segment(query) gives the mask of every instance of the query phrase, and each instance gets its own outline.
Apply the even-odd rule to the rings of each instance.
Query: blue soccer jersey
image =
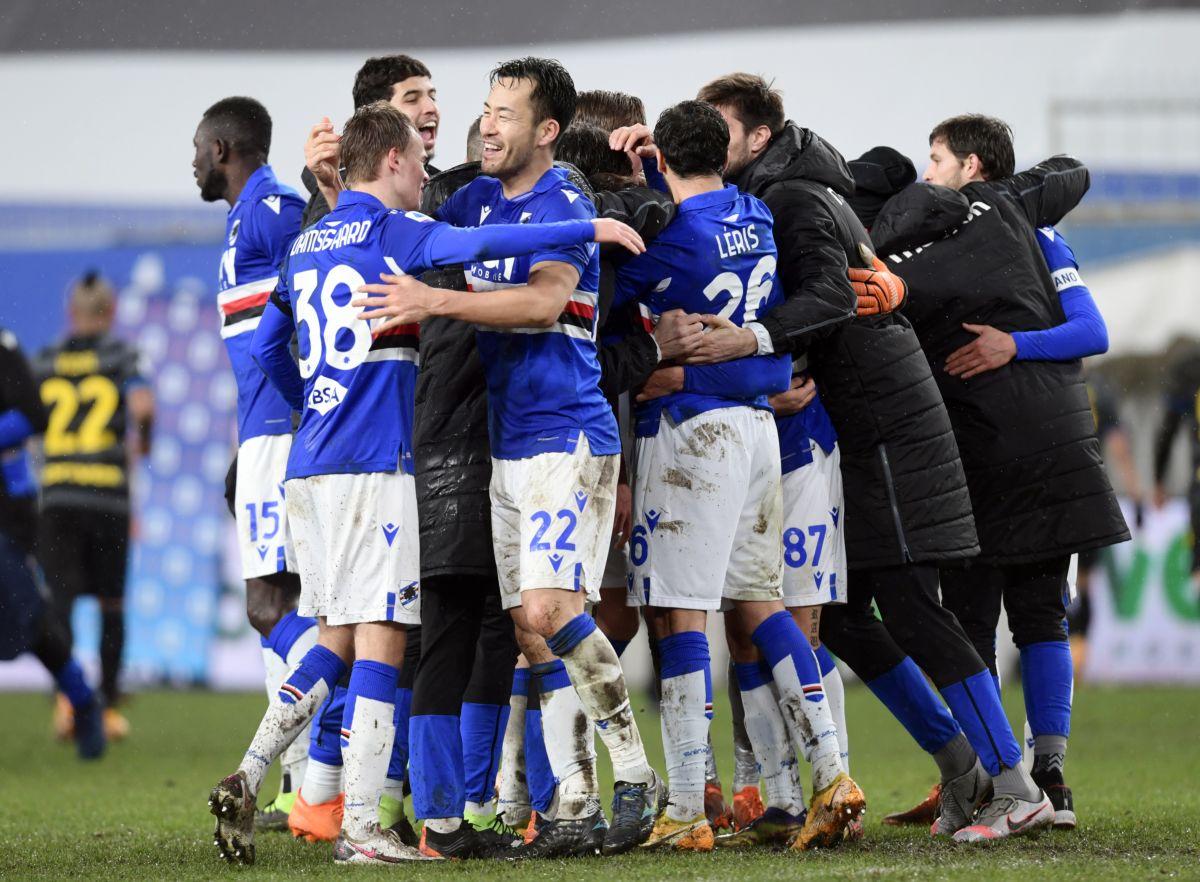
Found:
[[[625,264],[617,274],[615,304],[635,299],[648,308],[653,319],[674,308],[693,313],[719,315],[740,326],[760,318],[784,298],[774,285],[777,258],[772,232],[773,220],[768,208],[758,198],[740,193],[733,185],[694,196],[680,202],[677,217],[648,247],[646,252]],[[748,358],[709,367],[709,374],[722,376],[720,384],[698,382],[700,373],[690,368],[684,390],[637,406],[638,436],[656,435],[662,412],[666,412],[678,423],[709,410],[740,405],[768,408],[766,394],[742,395],[735,388],[761,385],[779,392],[787,386],[791,368],[791,357],[783,354]]]
[[[612,410],[599,388],[600,373],[596,344],[599,255],[595,244],[565,248],[547,249],[525,256],[471,263],[466,269],[470,291],[483,292],[527,284],[531,267],[550,261],[568,263],[579,271],[579,280],[557,322],[549,328],[477,329],[477,343],[488,384],[489,424],[492,457],[499,459],[521,459],[549,452],[573,452],[582,432],[593,455],[620,453],[620,443]],[[596,217],[591,201],[569,182],[566,170],[553,167],[526,193],[512,199],[505,198],[499,180],[484,176],[475,179],[450,197],[439,210],[439,217],[455,226],[539,223]]]
[[[268,300],[278,281],[279,266],[298,232],[305,203],[295,191],[279,183],[271,167],[265,164],[254,172],[247,181],[238,200],[229,211],[226,226],[226,248],[220,262],[218,281],[218,306],[222,319],[222,334],[235,376],[238,392],[238,443],[257,436],[289,434],[291,430],[291,409],[269,382],[250,356],[250,343]]]
[[[812,447],[815,443],[828,455],[832,453],[837,440],[836,432],[822,402],[819,394],[800,412],[792,415],[775,418],[780,441],[781,463],[782,473],[786,474],[813,462]]]
[[[254,339],[254,356],[288,403],[303,414],[289,455],[288,479],[322,474],[412,471],[412,432],[415,381],[418,364],[418,326],[406,324],[375,332],[349,302],[359,296],[358,288],[385,273],[418,275],[435,266],[485,259],[500,254],[526,254],[538,248],[572,248],[594,239],[594,225],[586,219],[536,226],[497,225],[484,229],[457,229],[416,212],[389,210],[374,195],[346,190],[331,213],[298,235],[284,264],[283,275]],[[292,361],[287,346],[294,330],[298,341],[299,365]]]

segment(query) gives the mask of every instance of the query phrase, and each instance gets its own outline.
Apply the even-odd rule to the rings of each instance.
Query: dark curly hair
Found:
[[[356,109],[378,101],[389,101],[392,97],[393,87],[398,83],[415,76],[432,76],[424,63],[410,56],[403,54],[393,55],[369,58],[357,72],[353,87],[353,102]]]
[[[703,101],[687,100],[670,107],[661,114],[654,129],[654,140],[670,170],[680,177],[694,177],[706,175],[720,175],[724,169],[730,137],[728,127],[724,119],[712,105]]]

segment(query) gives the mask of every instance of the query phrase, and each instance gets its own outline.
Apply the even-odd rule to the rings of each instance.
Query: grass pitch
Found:
[[[504,865],[491,861],[364,870],[367,875],[401,873],[433,882],[476,879],[619,882],[792,880],[798,878],[1019,879],[1023,880],[1200,878],[1200,690],[1081,687],[1076,691],[1074,729],[1067,767],[1082,826],[1074,832],[1055,832],[974,849],[931,841],[923,829],[891,829],[878,823],[884,813],[907,807],[925,794],[936,774],[933,766],[866,690],[857,686],[847,696],[853,773],[869,795],[864,842],[828,853],[792,854],[632,855],[616,858]],[[331,865],[331,848],[294,842],[285,834],[263,834],[258,841],[258,864],[248,869],[229,868],[219,861],[211,841],[212,820],[205,807],[208,788],[233,769],[264,705],[264,696],[191,693],[149,693],[138,696],[128,710],[134,733],[97,764],[78,763],[71,746],[53,743],[48,735],[50,704],[44,696],[1,694],[0,704],[0,879],[222,879],[238,874],[264,880],[286,880],[365,872]],[[731,754],[727,707],[719,705],[713,728],[722,774],[729,781]],[[662,768],[658,721],[650,703],[642,700],[641,727],[656,765]],[[1006,695],[1010,716],[1020,724],[1019,694]]]

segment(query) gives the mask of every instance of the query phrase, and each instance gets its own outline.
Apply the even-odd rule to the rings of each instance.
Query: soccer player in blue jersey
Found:
[[[686,850],[711,850],[715,840],[704,811],[705,759],[712,700],[709,649],[704,632],[706,615],[730,601],[735,611],[732,621],[745,649],[733,642],[735,661],[745,661],[762,680],[757,655],[760,651],[774,679],[791,741],[813,764],[815,789],[828,796],[827,814],[814,808],[807,828],[795,817],[792,833],[798,848],[841,841],[845,825],[859,816],[866,802],[841,765],[837,730],[821,690],[819,668],[807,640],[784,607],[780,445],[766,396],[740,394],[740,385],[764,386],[782,393],[790,384],[791,356],[767,355],[697,369],[682,390],[639,406],[629,603],[648,606],[662,654],[663,727],[671,797],[647,844]],[[758,200],[721,181],[730,135],[725,121],[710,104],[687,100],[661,114],[654,131],[658,165],[678,206],[678,216],[641,256],[628,262],[617,275],[617,301],[637,298],[657,316],[672,308],[708,314],[737,327],[758,319],[783,299],[775,287],[776,256],[770,211]]]
[[[478,324],[478,349],[487,375],[493,474],[491,486],[493,539],[503,603],[512,610],[520,642],[540,691],[547,750],[558,785],[555,815],[520,853],[528,857],[592,852],[601,843],[608,854],[632,849],[650,834],[660,783],[645,756],[617,655],[584,610],[587,599],[597,600],[612,526],[620,446],[613,412],[600,391],[595,335],[599,256],[594,248],[576,246],[469,264],[469,292],[438,290],[393,275],[363,290],[380,296],[363,301],[399,322],[416,322],[439,314]],[[491,89],[481,117],[484,174],[448,198],[438,216],[456,225],[539,222],[594,217],[593,205],[553,163],[555,141],[574,116],[576,93],[570,75],[555,61],[530,58],[503,63],[491,72]],[[589,719],[596,724],[614,763],[614,822],[606,835],[599,800]],[[426,817],[425,841],[452,833],[462,821],[456,817]],[[414,730],[414,795],[423,788],[419,775],[437,772],[417,767],[415,747],[422,735]]]
[[[387,324],[372,330],[350,303],[355,290],[380,273],[421,273],[433,266],[613,240],[640,250],[637,234],[617,222],[582,219],[532,227],[494,226],[481,230],[458,230],[413,211],[426,176],[421,139],[409,120],[391,105],[379,102],[359,109],[345,127],[341,149],[349,187],[332,213],[296,237],[252,344],[252,355],[291,408],[302,413],[285,474],[302,588],[300,611],[320,620],[320,637],[283,682],[237,771],[217,784],[210,797],[219,851],[231,862],[253,863],[253,813],[257,791],[271,762],[307,723],[351,662],[350,683],[342,727],[345,799],[342,831],[334,850],[338,863],[390,863],[423,857],[378,823],[378,806],[394,739],[395,685],[405,641],[404,625],[419,621],[419,559],[411,437],[418,329],[412,324]],[[298,366],[288,350],[293,334],[298,338]]]
[[[268,161],[273,123],[265,107],[253,98],[229,97],[209,106],[195,132],[194,175],[204,201],[225,200],[230,206],[226,224],[226,245],[218,269],[218,307],[222,320],[222,334],[238,388],[238,450],[234,508],[250,624],[261,636],[268,699],[277,691],[287,672],[316,641],[316,622],[295,613],[299,587],[294,565],[289,565],[287,507],[282,488],[292,431],[290,407],[262,374],[250,355],[250,343],[278,275],[278,267],[299,229],[304,202],[294,190],[280,183]],[[305,772],[309,740],[302,735],[282,756],[281,793],[261,810],[258,822],[261,829],[284,829]]]

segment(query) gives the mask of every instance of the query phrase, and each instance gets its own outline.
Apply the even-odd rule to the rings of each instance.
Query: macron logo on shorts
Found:
[[[839,507],[834,507],[830,509],[830,516],[832,520],[835,529],[838,525],[838,521],[840,516],[840,511]]]
[[[389,523],[381,527],[388,545],[391,547],[398,532],[399,527],[393,523]]]
[[[586,505],[589,496],[584,491],[576,491],[574,496],[579,512],[582,513]]]
[[[645,518],[649,532],[653,533],[662,515],[654,509],[645,513]]]

